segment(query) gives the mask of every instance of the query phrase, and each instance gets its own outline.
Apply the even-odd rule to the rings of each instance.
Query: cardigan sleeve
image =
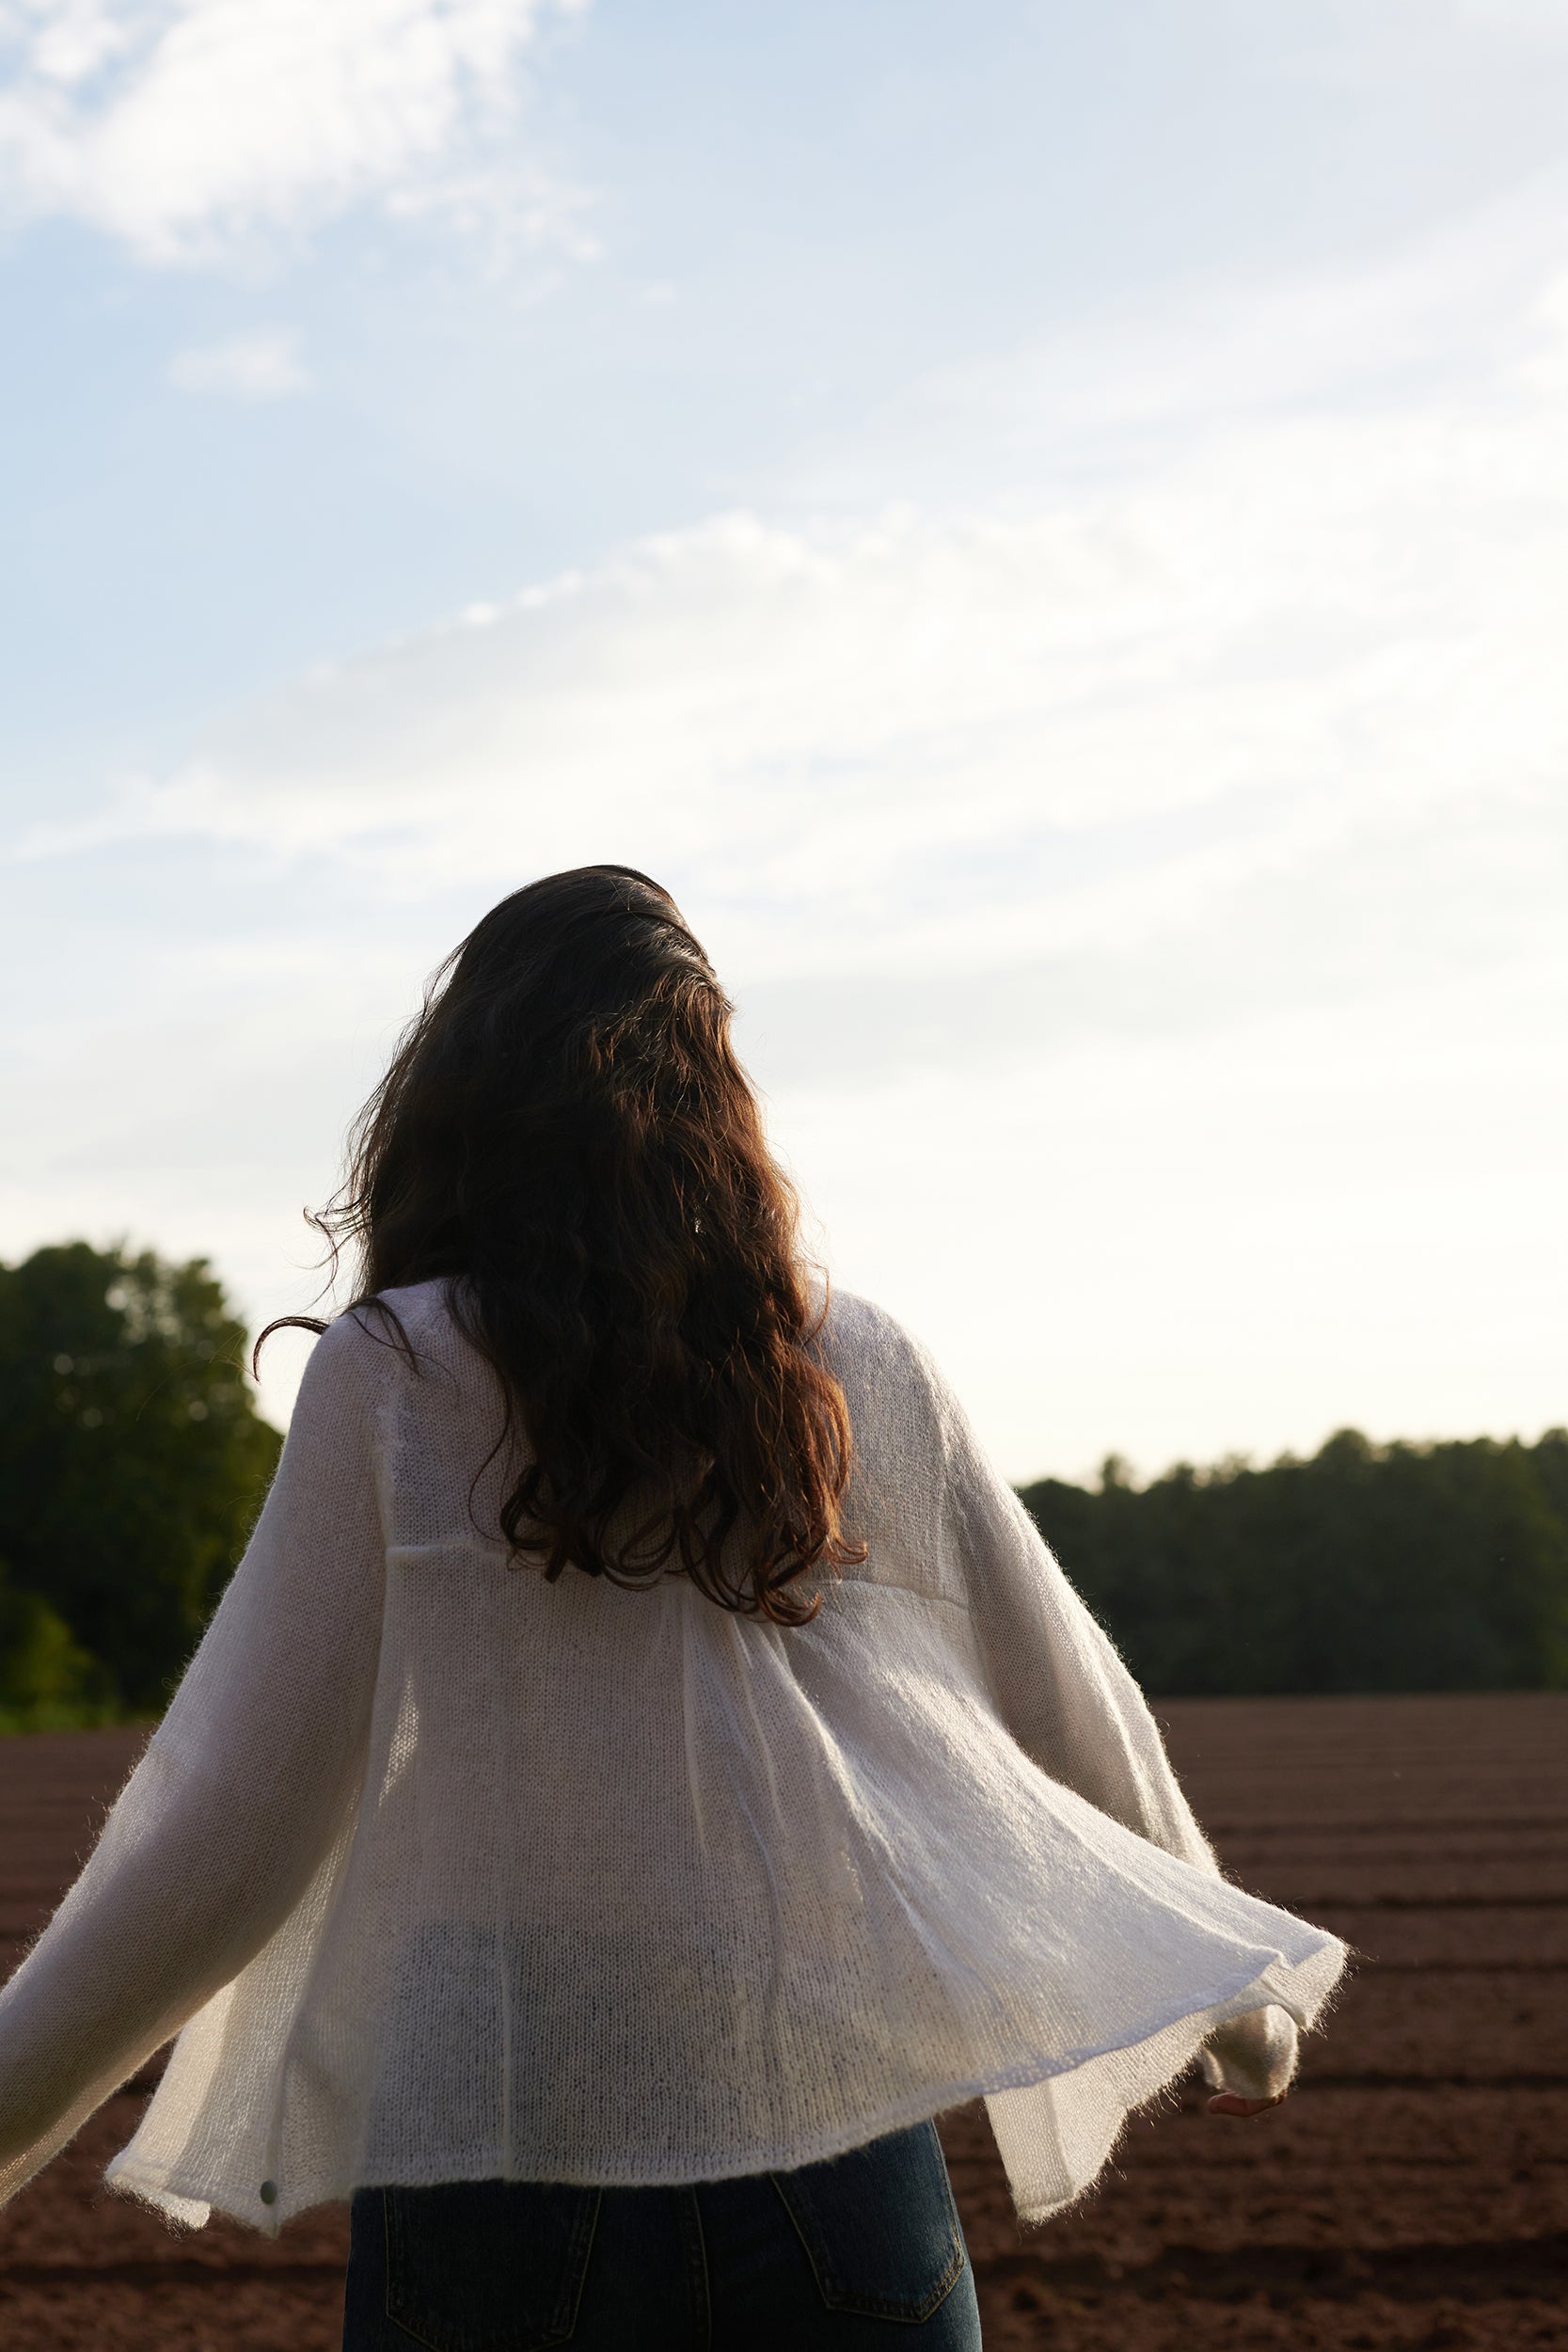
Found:
[[[947,1539],[956,1544],[977,1637],[999,1711],[1021,1746],[1040,1770],[1137,1834],[1197,1868],[1217,1874],[1220,1867],[1180,1788],[1155,1721],[1132,1676],[1046,1545],[1022,1503],[987,1457],[963,1409],[927,1359],[926,1365],[941,1432]],[[1230,2021],[1209,2037],[1203,2068],[1210,2084],[1252,2099],[1283,2094],[1295,2069],[1296,2028],[1285,2011],[1273,2006]]]
[[[1039,1769],[1142,1836],[1199,1867],[1217,1872],[1217,1863],[1180,1788],[1153,1717],[1132,1676],[1040,1536],[1023,1504],[986,1456],[958,1400],[942,1388],[938,1392],[946,1479],[945,1507],[949,1540],[956,1542],[975,1629],[999,1709],[1010,1731]]]
[[[251,1540],[154,1736],[109,1813],[95,1850],[52,1919],[0,1994],[0,2203],[6,2201],[64,2144],[91,2112],[248,1963],[288,1915],[357,1806],[381,1635],[384,1544],[376,1475],[375,1424],[392,1350],[351,1314],[331,1327],[313,1350],[277,1473]]]

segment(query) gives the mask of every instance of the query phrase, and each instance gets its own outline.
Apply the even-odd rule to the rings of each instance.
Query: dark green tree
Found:
[[[77,1726],[114,1720],[117,1712],[110,1677],[98,1661],[77,1644],[64,1621],[39,1595],[14,1589],[8,1574],[0,1570],[0,1731]]]
[[[43,1248],[0,1274],[0,1712],[54,1719],[62,1708],[154,1714],[165,1702],[234,1565],[274,1469],[280,1440],[258,1414],[244,1366],[245,1333],[205,1260],[180,1264],[79,1242]]]
[[[1159,1693],[1420,1691],[1568,1687],[1568,1434],[1554,1430],[1532,1448],[1512,1440],[1377,1446],[1351,1430],[1338,1432],[1309,1462],[1286,1457],[1267,1470],[1229,1461],[1205,1472],[1182,1464],[1139,1489],[1112,1460],[1097,1492],[1049,1479],[1023,1490],[1025,1504],[1142,1681]]]

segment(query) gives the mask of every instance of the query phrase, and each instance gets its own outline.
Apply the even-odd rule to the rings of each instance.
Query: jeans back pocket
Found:
[[[832,2160],[770,2176],[810,2260],[823,2301],[831,2309],[898,2321],[922,2323],[942,2304],[967,2265],[965,2246],[936,2128],[930,2122],[892,2134]]]
[[[384,2189],[387,2315],[430,2352],[545,2352],[571,2337],[590,2257],[600,2200],[598,2189],[496,2180]]]

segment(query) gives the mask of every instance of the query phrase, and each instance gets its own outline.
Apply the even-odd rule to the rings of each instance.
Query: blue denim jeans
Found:
[[[601,2189],[494,2180],[420,2188],[365,2187],[353,2197],[343,2352],[540,2352],[562,2344],[577,2352],[979,2352],[980,2329],[972,2275],[935,2126],[927,2122],[801,2169],[684,2187]]]

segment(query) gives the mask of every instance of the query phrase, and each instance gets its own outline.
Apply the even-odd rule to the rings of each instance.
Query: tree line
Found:
[[[1022,1489],[1024,1504],[1141,1681],[1157,1694],[1568,1688],[1568,1430],[1554,1430],[1531,1447],[1515,1441],[1375,1445],[1354,1431],[1338,1432],[1311,1459],[1177,1469],[1140,1486],[1113,1456],[1095,1488],[1047,1479]],[[182,1264],[79,1242],[42,1248],[0,1274],[0,1731],[154,1718],[166,1703],[244,1547],[282,1442],[259,1414],[245,1366],[245,1333],[206,1260]]]
[[[1568,1688],[1568,1430],[1557,1428],[1530,1446],[1515,1440],[1376,1444],[1351,1428],[1337,1433],[1308,1460],[1286,1457],[1264,1469],[1236,1460],[1204,1470],[1184,1464],[1140,1486],[1113,1456],[1096,1491],[1048,1478],[1022,1490],[1031,1515],[1145,1688],[1161,1695]]]

